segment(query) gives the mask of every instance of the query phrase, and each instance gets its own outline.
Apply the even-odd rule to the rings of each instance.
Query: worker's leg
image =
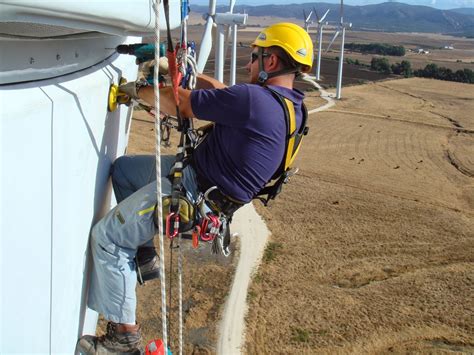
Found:
[[[151,182],[156,181],[156,158],[152,155],[135,155],[133,156],[123,156],[116,159],[112,167],[111,174],[114,191],[118,203],[120,202],[138,190]],[[175,161],[175,156],[168,156],[161,156],[161,176],[166,177],[169,173]]]
[[[114,163],[111,172],[112,182],[116,198],[118,203],[120,202],[151,182],[156,181],[156,157],[152,155],[131,155],[119,157]],[[159,277],[158,266],[158,261],[153,239],[150,239],[148,242],[140,246],[137,252],[137,262],[141,270],[141,274],[139,280],[147,281]],[[161,176],[164,177],[168,176],[176,158],[175,156],[161,156]]]
[[[155,233],[155,226],[153,221],[154,209],[156,202],[156,183],[150,183],[121,202],[94,226],[91,233],[91,247],[93,259],[93,269],[88,302],[89,307],[104,315],[105,319],[118,323],[135,323],[135,317],[136,299],[135,295],[136,277],[135,256],[137,248],[152,239]],[[162,179],[163,191],[170,191],[171,185],[167,179]]]
[[[157,201],[156,182],[152,182],[131,195],[120,203],[93,227],[91,234],[91,245],[94,265],[89,293],[88,306],[100,313],[108,320],[118,323],[135,323],[135,317],[136,299],[135,295],[136,275],[134,258],[138,247],[152,240],[156,232],[156,228],[153,219],[155,207]],[[198,191],[195,173],[191,167],[183,169],[183,184],[188,192],[188,196],[193,202],[197,197]],[[171,182],[166,178],[161,178],[163,195],[169,195],[171,191]]]

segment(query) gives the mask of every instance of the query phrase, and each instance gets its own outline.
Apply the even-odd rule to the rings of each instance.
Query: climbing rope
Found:
[[[158,222],[158,231],[160,258],[160,272],[161,294],[162,332],[162,339],[165,351],[168,349],[167,320],[166,295],[165,264],[163,224]],[[157,192],[157,205],[158,221],[163,221],[163,206],[162,197],[161,174],[161,151],[160,114],[155,114],[155,136],[156,140],[155,149]],[[154,0],[153,5],[155,17],[155,62],[159,64],[160,50],[159,14],[159,0]],[[160,105],[159,88],[159,65],[154,65],[154,90],[155,112],[159,112]]]
[[[176,113],[177,129],[181,131],[181,135],[176,162],[173,168],[174,173],[172,189],[170,212],[166,218],[165,234],[163,230],[163,223],[158,223],[158,232],[160,261],[161,304],[162,322],[162,343],[166,352],[172,339],[168,335],[168,326],[171,330],[171,317],[166,304],[166,281],[164,243],[164,234],[171,238],[170,249],[169,303],[171,308],[172,280],[173,239],[177,236],[178,260],[178,286],[179,308],[179,355],[183,354],[183,280],[182,276],[183,270],[183,260],[181,244],[181,233],[179,233],[180,221],[180,211],[179,198],[182,191],[182,174],[184,157],[190,144],[192,128],[192,120],[180,117],[179,106],[179,85],[181,84],[183,88],[194,89],[196,84],[196,75],[195,45],[193,41],[188,47],[187,36],[188,5],[187,0],[181,0],[181,38],[175,50],[173,46],[170,28],[169,13],[169,0],[163,0],[167,31],[167,46],[166,55],[168,59],[169,71],[171,79],[173,95],[176,103]],[[146,110],[155,117],[155,150],[157,193],[157,221],[163,221],[163,204],[161,180],[161,142],[166,130],[171,128],[169,120],[165,120],[165,127],[162,123],[159,112],[160,105],[159,84],[159,65],[155,65],[153,74],[154,96],[154,109]],[[155,63],[159,63],[160,54],[159,9],[160,1],[153,0],[153,6],[155,18]],[[174,223],[172,236],[170,232],[172,219]]]

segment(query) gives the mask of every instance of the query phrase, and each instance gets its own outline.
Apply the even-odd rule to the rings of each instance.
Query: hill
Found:
[[[474,8],[458,8],[454,9],[450,9],[450,11],[451,11],[462,14],[472,16],[474,16]]]
[[[361,6],[344,5],[344,19],[353,23],[353,29],[360,30],[394,32],[422,32],[439,33],[460,36],[474,37],[474,17],[468,9],[446,10],[440,10],[426,6],[417,6],[394,2],[388,2],[380,4]],[[303,9],[308,13],[314,7],[320,15],[327,9],[331,9],[326,19],[336,25],[339,21],[339,4],[319,3],[307,3],[305,4],[271,5],[252,6],[244,5],[235,6],[234,12],[245,12],[252,16],[274,16],[284,18],[292,18],[303,19]],[[207,6],[191,6],[192,11],[203,13],[207,12]],[[217,12],[228,12],[228,6],[217,6]]]

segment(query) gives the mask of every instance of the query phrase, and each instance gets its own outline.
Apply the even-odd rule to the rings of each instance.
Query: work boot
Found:
[[[78,342],[76,350],[79,354],[88,355],[139,355],[143,353],[140,343],[141,339],[140,328],[138,325],[132,325],[109,322],[108,321],[106,334],[99,337],[88,335],[81,337]]]
[[[155,248],[149,247],[139,247],[136,255],[137,277],[139,284],[143,284],[147,281],[160,277],[159,262],[159,258],[156,252]]]

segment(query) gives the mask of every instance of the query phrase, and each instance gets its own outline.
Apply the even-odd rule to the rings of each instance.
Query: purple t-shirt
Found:
[[[205,141],[199,145],[193,154],[196,169],[198,174],[217,186],[225,194],[243,202],[249,202],[264,186],[271,178],[282,162],[285,148],[286,125],[283,108],[268,89],[252,84],[241,84],[222,89],[204,89],[192,91],[191,100],[192,109],[197,118],[215,122],[215,127]],[[297,127],[301,126],[302,118],[302,111],[301,107],[304,95],[301,91],[277,86],[269,86],[274,90],[294,103],[296,113]]]

